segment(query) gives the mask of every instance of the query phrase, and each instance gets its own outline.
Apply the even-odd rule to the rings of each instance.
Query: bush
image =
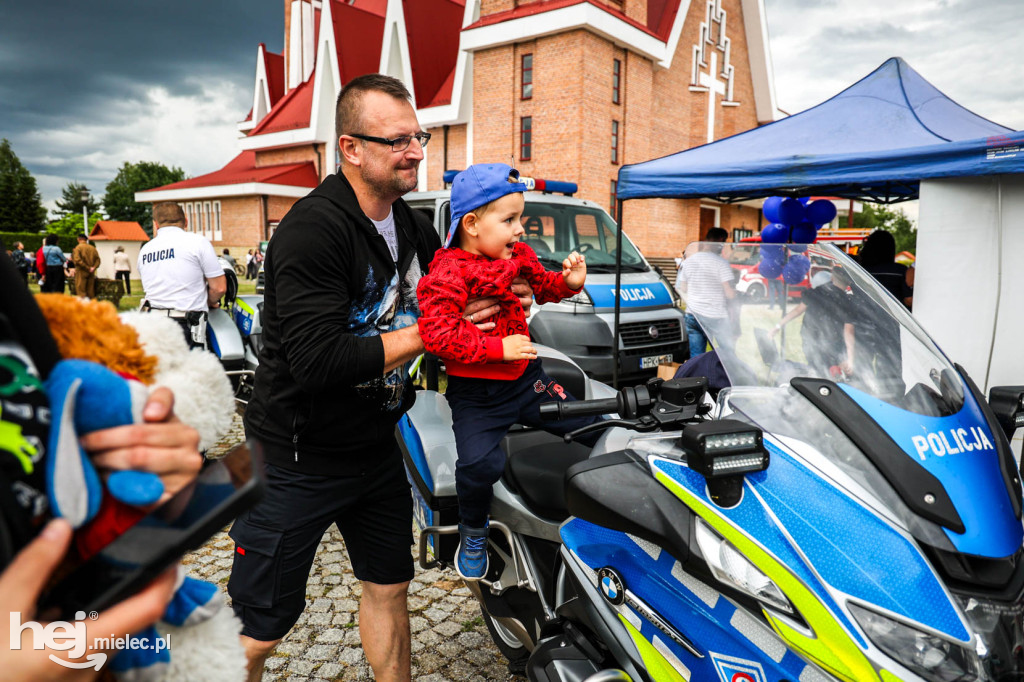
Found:
[[[97,279],[96,286],[96,299],[111,302],[115,308],[119,308],[119,303],[124,294],[123,284],[121,280],[101,279]],[[74,278],[67,278],[68,293],[73,296],[76,295],[75,282]]]
[[[4,244],[4,248],[8,250],[13,250],[13,244],[20,241],[24,243],[26,252],[34,254],[42,245],[44,238],[48,235],[39,233],[27,232],[0,232],[0,237]],[[67,252],[71,252],[77,244],[77,236],[58,236],[58,244],[63,251]]]

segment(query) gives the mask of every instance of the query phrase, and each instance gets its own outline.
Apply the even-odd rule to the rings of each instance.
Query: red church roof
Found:
[[[669,37],[673,23],[680,8],[681,0],[648,0],[647,15],[647,27],[661,39],[667,41]]]
[[[403,6],[414,90],[417,104],[420,108],[450,104],[463,15],[465,11],[465,0],[403,0]]]
[[[133,241],[144,242],[149,241],[149,237],[138,222],[122,221],[102,221],[97,221],[90,235],[90,239],[101,241],[109,240],[114,241]]]
[[[382,42],[384,33],[384,19],[386,11],[386,0],[363,0],[350,6],[347,1],[328,0],[331,4],[335,42],[337,52],[338,70],[343,85],[359,75],[377,72],[379,68]]]
[[[314,164],[310,162],[295,163],[256,167],[256,151],[243,151],[223,168],[217,171],[154,189],[148,191],[162,191],[201,187],[250,183],[263,183],[314,188],[320,183]]]
[[[667,41],[675,15],[679,8],[681,0],[648,0],[648,21],[646,25],[627,16],[621,11],[594,0],[537,0],[537,1],[508,10],[483,17],[466,28],[466,30],[488,26],[514,19],[543,13],[570,6],[586,3],[594,6],[663,41]]]
[[[256,135],[309,127],[314,84],[311,78],[288,92],[255,127],[249,135]]]
[[[266,50],[265,45],[261,43],[260,46],[264,53],[263,55],[267,78],[268,91],[271,107],[275,106],[284,94],[285,79],[284,68],[284,58],[283,54],[272,53]]]

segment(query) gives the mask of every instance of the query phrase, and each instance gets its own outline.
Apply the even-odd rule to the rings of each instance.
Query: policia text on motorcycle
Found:
[[[209,308],[217,306],[226,289],[226,282],[224,272],[209,241],[197,234],[186,232],[187,220],[180,206],[171,202],[156,204],[153,209],[153,224],[155,237],[141,249],[138,261],[138,269],[146,296],[140,310],[166,315],[180,324],[191,347],[206,347],[206,321]]]

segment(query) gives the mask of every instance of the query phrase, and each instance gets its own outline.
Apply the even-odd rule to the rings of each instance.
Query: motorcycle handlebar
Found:
[[[590,416],[598,416],[606,414],[619,412],[619,397],[612,398],[563,402],[555,402],[540,405],[540,415],[542,420],[551,421],[561,420],[573,417]]]

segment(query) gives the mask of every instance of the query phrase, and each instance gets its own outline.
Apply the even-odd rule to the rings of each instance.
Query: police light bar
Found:
[[[552,193],[560,193],[569,196],[571,196],[578,191],[578,184],[570,182],[521,177],[520,181],[526,184],[528,190],[533,190]]]
[[[538,191],[550,193],[561,193],[570,197],[578,191],[578,184],[570,182],[522,177],[519,180],[526,185],[528,191]],[[451,184],[454,180],[456,176],[462,170],[450,170],[443,173],[442,179],[445,184]]]

